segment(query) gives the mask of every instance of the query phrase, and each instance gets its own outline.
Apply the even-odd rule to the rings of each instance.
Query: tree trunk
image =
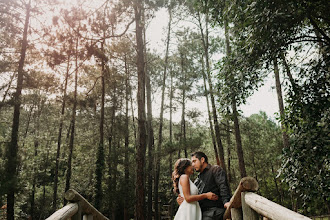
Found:
[[[1,109],[5,104],[6,99],[8,94],[9,94],[9,89],[10,91],[11,87],[15,74],[12,74],[10,78],[10,80],[8,84],[7,88],[3,96],[2,102],[0,102],[0,111]]]
[[[148,140],[147,144],[148,148],[148,171],[147,176],[148,182],[147,195],[148,193],[147,210],[147,219],[150,220],[152,219],[152,189],[153,183],[152,185],[153,173],[154,169],[153,168],[155,164],[156,166],[156,172],[157,170],[157,158],[156,160],[156,164],[153,163],[154,156],[158,157],[156,156],[158,155],[154,155],[154,133],[152,123],[153,118],[152,113],[152,109],[151,90],[150,75],[148,71],[147,70],[147,65],[145,65],[146,83],[147,106],[147,124]],[[157,193],[155,190],[155,197]],[[156,183],[156,178],[155,180],[155,185]]]
[[[125,71],[126,75],[125,84],[126,93],[125,106],[126,107],[125,112],[125,150],[124,157],[125,155],[124,162],[124,174],[125,184],[124,189],[125,187],[125,198],[128,198],[129,194],[129,144],[129,118],[128,114],[129,110],[129,96],[130,92],[129,79],[129,71],[126,54],[125,55]],[[127,199],[125,199],[124,202],[124,220],[128,220],[129,218],[129,212],[128,214],[129,205]]]
[[[46,148],[47,146],[47,153],[45,163],[43,175],[46,176],[47,176],[47,169],[50,165],[49,164],[49,154],[50,148],[49,150],[50,141],[47,141]],[[41,204],[46,204],[46,183],[44,182],[42,183],[43,189],[43,194]],[[41,208],[39,220],[44,219],[45,219],[45,207],[47,206],[43,205]]]
[[[144,54],[143,29],[144,23],[141,19],[141,13],[143,9],[143,0],[136,0],[134,3],[134,7],[136,26],[137,57],[138,86],[137,96],[138,106],[138,140],[136,156],[136,194],[136,199],[135,214],[137,220],[144,220],[145,218],[145,183],[144,184],[145,176],[144,170],[145,166],[146,142],[146,127],[145,104],[145,83],[144,60]]]
[[[117,171],[118,165],[118,160],[117,149],[120,145],[120,140],[121,139],[117,138],[118,139],[114,146],[113,147],[113,171],[112,186],[112,191],[113,195],[116,195],[117,189],[117,175],[118,169]],[[113,203],[111,209],[112,215],[112,219],[115,220],[116,214],[116,203],[118,204],[119,201],[117,200],[113,200]]]
[[[29,111],[27,123],[23,137],[22,149],[23,148],[24,150],[25,142],[26,138],[28,133],[31,120],[32,113],[36,104],[34,102],[32,106],[31,106]]]
[[[282,198],[278,185],[276,177],[277,175],[274,170],[273,164],[271,164],[271,167],[273,179],[274,181],[277,194],[279,196],[280,200],[280,204],[281,206],[283,201]]]
[[[204,86],[204,90],[205,96],[207,103],[208,117],[210,128],[210,132],[212,140],[212,142],[216,159],[218,165],[220,166],[220,162],[219,155],[216,143],[213,126],[211,113],[210,111],[209,98],[208,96],[209,92],[207,88],[206,75],[204,71],[204,61],[202,56],[201,62],[202,66],[202,70]],[[228,169],[229,171],[229,168]]]
[[[240,131],[239,124],[237,107],[235,95],[233,93],[232,96],[232,106],[233,116],[234,126],[236,145],[238,158],[239,164],[240,173],[241,177],[242,178],[246,176],[246,171],[245,167],[244,156],[242,146],[241,136]],[[226,53],[227,56],[229,57],[231,54],[231,50],[229,38],[229,28],[227,19],[226,17],[224,21],[225,33]]]
[[[236,143],[238,160],[239,162],[239,166],[241,178],[246,177],[246,173],[244,157],[242,146],[241,136],[240,131],[238,117],[238,113],[236,105],[236,100],[233,94],[232,101],[233,119],[234,123],[234,127]]]
[[[18,159],[17,160],[18,146],[18,137],[20,116],[21,96],[23,81],[24,66],[27,46],[28,42],[27,41],[28,29],[29,25],[31,1],[29,1],[26,10],[26,14],[24,28],[20,57],[18,69],[17,84],[16,91],[14,94],[14,108],[12,129],[11,136],[11,140],[8,147],[7,154],[7,158],[8,158],[6,166],[6,177],[8,182],[7,201],[7,220],[14,220],[14,210],[15,196],[16,188]]]
[[[230,135],[231,137],[230,128],[229,120],[226,121],[227,129],[226,133],[227,143],[227,161],[228,171],[227,175],[228,179],[228,183],[231,183],[232,182],[231,169],[231,140]]]
[[[70,65],[69,67],[70,60],[70,56],[69,54],[68,59],[66,73],[64,86],[63,93],[63,98],[61,111],[59,128],[57,144],[56,162],[55,169],[54,181],[53,190],[53,205],[52,203],[53,212],[55,212],[57,208],[57,196],[58,180],[58,176],[59,162],[61,145],[62,133],[64,117],[66,102],[66,94],[68,81],[69,73]]]
[[[101,104],[100,121],[99,128],[100,136],[97,155],[96,164],[96,169],[95,173],[96,175],[95,196],[95,208],[99,210],[100,210],[102,202],[102,180],[104,168],[105,161],[104,156],[104,115],[105,93],[105,71],[106,73],[105,61],[103,58],[101,63],[102,67],[101,76]],[[101,50],[104,55],[104,47],[105,41],[104,39],[101,45]]]
[[[163,135],[163,124],[164,104],[165,94],[166,82],[168,63],[169,47],[171,30],[172,14],[172,10],[170,5],[168,11],[169,17],[167,34],[165,60],[163,76],[162,83],[162,94],[161,98],[160,115],[160,120],[158,136],[158,141],[155,158],[156,158],[156,168],[155,172],[154,191],[154,198],[155,218],[156,220],[160,219],[160,213],[157,211],[159,210],[158,203],[159,198],[158,195],[159,178],[160,172],[160,154],[162,149]]]
[[[68,166],[67,168],[66,179],[65,192],[70,189],[71,173],[73,150],[74,145],[75,127],[76,114],[77,102],[77,94],[78,74],[78,47],[79,41],[77,37],[76,41],[75,56],[75,77],[74,96],[73,107],[72,112],[71,123],[71,132],[69,144]]]
[[[36,104],[37,108],[34,119],[36,121],[34,122],[35,126],[33,133],[34,139],[34,157],[33,161],[36,165],[32,167],[33,171],[32,189],[31,202],[31,208],[30,213],[31,219],[35,219],[35,200],[36,186],[36,182],[38,175],[39,172],[37,160],[39,143],[39,139],[40,133],[39,134],[40,128],[40,118],[42,111],[43,104],[42,101],[38,100]],[[46,160],[48,163],[48,153],[47,156],[47,160]],[[44,172],[46,168],[47,167],[45,167]]]
[[[134,136],[134,141],[136,147],[137,145],[137,132],[135,120],[134,107],[133,102],[132,89],[130,86],[130,100],[132,115],[132,124]]]
[[[186,73],[184,69],[184,58],[182,53],[181,55],[181,73],[183,77],[182,95],[182,105],[181,122],[181,144],[183,144],[185,156],[187,158],[188,156],[187,152],[186,139],[186,126],[185,115],[186,89]]]
[[[227,173],[226,165],[225,164],[224,151],[220,133],[220,128],[218,120],[217,112],[215,102],[214,93],[211,75],[209,60],[209,41],[208,36],[209,38],[208,27],[209,18],[208,16],[208,12],[205,13],[206,18],[205,19],[205,23],[206,27],[205,34],[204,33],[200,16],[200,14],[198,14],[199,20],[200,32],[201,32],[204,51],[205,57],[206,68],[208,84],[209,84],[209,90],[211,102],[212,110],[212,114],[214,123],[216,142],[217,140],[218,149],[220,157],[220,165],[224,170]],[[206,9],[207,11],[207,7],[206,5]]]
[[[173,140],[173,126],[172,121],[173,115],[172,117],[173,111],[173,72],[171,71],[170,77],[171,79],[170,84],[171,82],[170,89],[170,117],[169,126],[170,138],[170,142],[169,165],[169,176],[172,176],[173,168],[173,162],[172,164],[173,158],[173,152],[172,148]],[[171,193],[170,207],[169,216],[170,214],[170,219],[173,219],[173,213],[175,196],[174,193]],[[171,190],[172,188],[172,182],[170,179],[169,183]]]
[[[284,65],[287,75],[292,86],[294,91],[297,93],[298,92],[297,90],[297,86],[295,80],[294,80],[290,70],[290,68],[287,62],[283,52],[281,52],[280,55]]]
[[[282,94],[281,84],[280,79],[278,66],[277,62],[277,58],[275,57],[273,61],[274,63],[274,71],[276,87],[277,94],[279,107],[280,114],[280,118],[283,119],[284,119],[285,115],[284,110],[284,106]],[[289,147],[289,138],[285,131],[285,129],[283,123],[281,123],[282,132],[283,142],[285,148]]]
[[[110,123],[110,128],[108,142],[109,142],[108,151],[108,175],[109,177],[108,182],[109,200],[108,202],[109,206],[109,216],[112,216],[112,212],[114,203],[114,192],[113,187],[114,167],[114,160],[113,162],[114,155],[113,142],[114,133],[115,119],[117,104],[116,89],[117,91],[116,84],[117,83],[113,83],[112,102],[113,103],[111,116]]]
[[[33,172],[34,170],[33,175],[32,189],[31,202],[31,206],[30,213],[31,219],[34,219],[35,200],[36,183],[36,176],[37,176],[35,172],[39,172],[37,171],[35,171],[35,166],[33,169]],[[38,140],[35,140],[34,144],[35,150],[34,155],[36,158],[37,154],[37,149],[39,144]]]

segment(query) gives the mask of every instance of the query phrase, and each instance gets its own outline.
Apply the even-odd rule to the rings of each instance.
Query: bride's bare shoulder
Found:
[[[180,183],[184,183],[189,182],[189,176],[185,174],[181,175],[180,179]]]

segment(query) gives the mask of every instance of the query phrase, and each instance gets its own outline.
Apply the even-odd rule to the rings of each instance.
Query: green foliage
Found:
[[[265,72],[258,70],[254,67],[249,66],[246,62],[246,59],[242,56],[233,52],[231,55],[226,57],[219,61],[216,67],[219,71],[217,77],[218,75],[218,83],[217,87],[220,94],[219,101],[224,109],[232,104],[233,98],[235,98],[238,106],[241,104],[245,104],[247,98],[251,96],[256,89],[262,84],[264,79],[266,75]]]
[[[205,0],[209,5],[214,24],[226,25],[226,19],[229,23],[232,48],[232,56],[228,56],[219,65],[221,72],[219,76],[222,102],[230,99],[230,94],[234,93],[238,101],[243,103],[246,98],[255,90],[262,81],[267,69],[270,69],[273,59],[288,51],[293,52],[295,60],[308,46],[319,53],[302,61],[301,66],[291,70],[296,78],[291,81],[285,97],[287,104],[285,115],[280,121],[284,124],[291,141],[289,148],[283,150],[281,171],[283,175],[284,181],[288,183],[289,189],[293,196],[297,196],[304,201],[305,213],[326,213],[329,209],[329,157],[329,109],[330,105],[329,96],[329,61],[330,31],[328,10],[330,2],[325,0],[311,1],[278,0],[272,1],[212,1]]]
[[[322,60],[317,63],[306,70],[306,74],[301,75],[300,83],[295,92],[291,87],[287,101],[288,105],[286,109],[286,117],[282,120],[285,124],[291,137],[290,147],[283,150],[283,162],[281,171],[285,180],[289,185],[291,190],[299,195],[303,199],[305,208],[309,207],[308,212],[312,212],[317,214],[324,213],[329,205],[330,192],[329,188],[330,166],[329,156],[330,148],[330,139],[329,135],[330,131],[330,100],[329,102],[330,93],[329,60]],[[320,204],[326,204],[324,207]]]
[[[258,114],[254,114],[247,118],[243,118],[241,121],[241,128],[243,139],[244,153],[247,171],[248,175],[256,178],[259,183],[260,188],[259,191],[261,195],[278,203],[284,205],[289,198],[284,198],[283,191],[284,186],[277,177],[277,171],[280,167],[280,158],[282,146],[280,127],[267,116],[263,111]]]

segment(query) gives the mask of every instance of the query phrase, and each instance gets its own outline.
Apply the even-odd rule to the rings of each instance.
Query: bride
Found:
[[[194,171],[192,166],[192,162],[186,158],[182,158],[177,160],[175,164],[174,171],[172,175],[173,184],[174,188],[174,192],[180,194],[184,199],[183,203],[180,206],[175,216],[174,220],[184,220],[188,219],[191,220],[202,220],[202,213],[198,201],[204,199],[215,200],[219,199],[217,195],[211,192],[200,194],[198,194],[198,189],[194,183],[190,179],[190,175],[192,175]]]

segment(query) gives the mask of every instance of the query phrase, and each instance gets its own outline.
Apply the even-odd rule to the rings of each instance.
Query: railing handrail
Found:
[[[78,203],[70,203],[68,204],[62,208],[53,213],[53,214],[46,219],[47,220],[59,220],[71,218],[73,216],[77,213],[79,208]]]
[[[311,220],[311,219],[305,216],[300,214],[280,205],[252,192],[246,192],[244,196],[245,196],[245,200],[246,204],[250,206],[255,211],[263,216],[273,220]]]
[[[230,201],[223,218],[224,220],[229,219],[237,220],[246,219],[252,220],[259,219],[259,214],[267,218],[274,220],[312,220],[305,216],[295,212],[282,206],[263,197],[254,193],[258,190],[258,184],[256,180],[252,177],[246,177],[242,178],[235,192]]]
[[[70,203],[62,208],[58,210],[45,220],[55,220],[66,219],[76,215],[79,216],[84,215],[93,216],[92,220],[93,219],[100,220],[110,220],[101,213],[93,206],[82,196],[76,191],[72,189],[69,189],[65,194],[64,198],[70,202]]]

